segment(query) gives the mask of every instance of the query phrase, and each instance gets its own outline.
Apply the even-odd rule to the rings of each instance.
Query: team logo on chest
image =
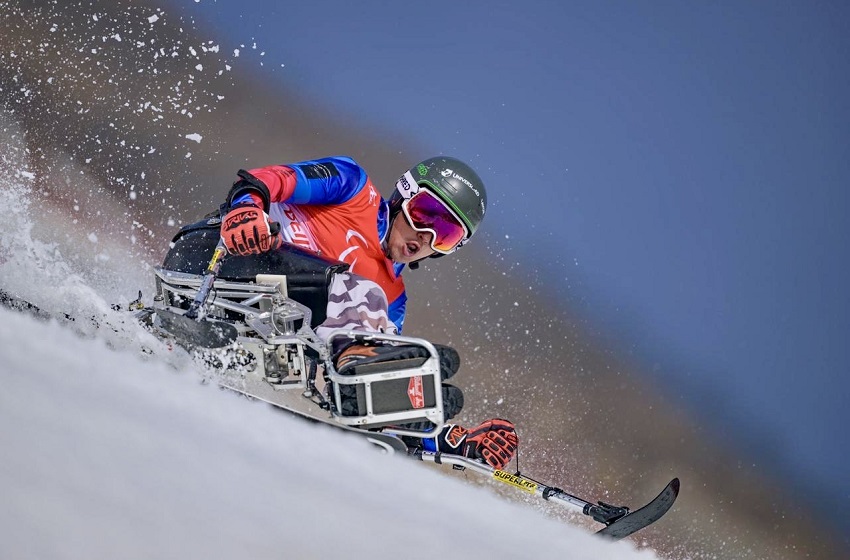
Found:
[[[359,249],[368,248],[368,243],[362,234],[354,230],[349,229],[346,235],[346,243],[349,246],[338,255],[337,260],[351,264],[351,269],[354,270],[355,263],[357,262],[357,254],[354,253]],[[350,257],[354,257],[350,260],[346,260]]]

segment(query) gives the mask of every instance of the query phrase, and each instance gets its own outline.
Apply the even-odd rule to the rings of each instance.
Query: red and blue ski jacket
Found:
[[[381,196],[364,170],[352,158],[337,156],[284,165],[274,165],[248,171],[268,187],[270,194],[270,218],[280,223],[283,240],[333,259],[348,263],[352,272],[377,283],[387,296],[389,317],[401,333],[405,315],[407,298],[401,274],[404,265],[394,262],[384,255],[383,244],[389,228],[389,205]]]

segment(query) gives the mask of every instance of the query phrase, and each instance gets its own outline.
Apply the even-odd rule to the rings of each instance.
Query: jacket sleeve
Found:
[[[364,170],[350,158],[339,156],[284,165],[276,165],[250,170],[250,173],[259,179],[268,187],[271,202],[289,202],[297,204],[313,204],[318,205],[341,204],[351,199],[362,190],[366,183],[367,176]]]
[[[406,314],[406,303],[407,299],[406,292],[402,292],[396,299],[389,304],[388,309],[388,319],[394,323],[399,334],[401,335]]]

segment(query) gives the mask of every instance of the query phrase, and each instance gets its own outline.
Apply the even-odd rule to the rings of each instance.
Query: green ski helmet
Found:
[[[410,169],[398,180],[389,202],[391,220],[395,219],[401,210],[402,203],[421,189],[426,189],[453,210],[467,228],[468,235],[458,244],[458,248],[465,244],[478,229],[486,211],[487,195],[483,182],[475,171],[461,160],[446,156],[436,156],[423,161]],[[443,254],[437,253],[430,258],[439,258]]]

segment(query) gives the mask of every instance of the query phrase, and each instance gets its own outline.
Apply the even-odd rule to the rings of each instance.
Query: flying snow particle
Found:
[[[93,243],[97,243],[98,241],[97,235],[93,232],[90,232],[88,236],[88,240]]]
[[[185,135],[185,138],[200,143],[203,137],[200,134],[194,133],[190,134]]]
[[[159,19],[158,15],[153,15],[148,18],[149,23],[155,23]]]

